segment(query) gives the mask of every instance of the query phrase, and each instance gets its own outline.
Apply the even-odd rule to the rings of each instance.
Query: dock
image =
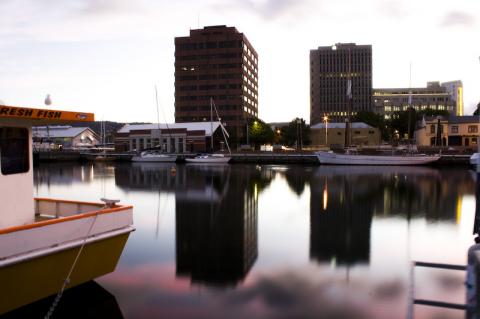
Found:
[[[232,158],[231,163],[271,164],[292,164],[315,165],[320,165],[316,156],[313,152],[262,152],[236,152],[231,154]],[[88,161],[88,157],[92,155],[92,153],[69,151],[40,151],[34,152],[34,162],[76,161],[80,162]],[[468,167],[470,155],[460,154],[446,154],[441,157],[439,161],[433,164],[433,166],[463,166]],[[109,157],[113,157],[114,161],[121,162],[130,162],[133,155],[132,153],[111,152],[106,154]],[[177,162],[182,163],[186,158],[195,156],[197,154],[177,154]]]

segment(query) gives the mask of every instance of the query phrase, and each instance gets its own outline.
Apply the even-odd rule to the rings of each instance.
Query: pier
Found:
[[[231,154],[232,159],[230,163],[276,164],[293,164],[316,165],[320,164],[314,152],[304,152],[236,152]],[[34,161],[46,162],[63,161],[88,161],[88,157],[96,153],[91,153],[72,151],[38,151],[34,153]],[[470,155],[460,154],[445,154],[433,166],[468,166]],[[130,153],[110,152],[105,155],[114,158],[114,161],[129,162],[134,154]],[[177,154],[177,162],[182,163],[186,158],[195,156],[197,154],[184,153],[182,154]]]

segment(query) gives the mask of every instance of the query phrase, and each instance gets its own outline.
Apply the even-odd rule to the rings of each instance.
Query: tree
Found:
[[[474,115],[478,116],[479,115],[480,103],[480,102],[479,102],[476,107],[476,109],[473,114]]]
[[[296,118],[286,126],[281,129],[280,142],[285,145],[290,146],[303,146],[311,144],[310,131],[310,126],[307,126],[304,119]]]
[[[254,144],[256,149],[258,149],[260,145],[269,143],[273,143],[274,133],[270,126],[261,120],[257,118],[248,122],[249,134],[249,138],[250,142]]]

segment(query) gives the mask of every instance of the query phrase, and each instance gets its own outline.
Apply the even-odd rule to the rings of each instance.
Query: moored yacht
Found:
[[[2,205],[0,212],[0,280],[3,292],[0,301],[0,315],[55,293],[60,298],[64,290],[113,271],[122,252],[129,235],[133,230],[133,207],[128,205],[120,205],[117,200],[104,199],[100,202],[83,202],[72,200],[62,200],[33,197],[32,125],[37,125],[73,121],[94,121],[94,114],[5,106],[0,105],[0,198]]]
[[[374,154],[370,155],[364,154],[360,154],[356,152],[336,153],[332,151],[319,151],[315,153],[320,163],[320,164],[343,165],[420,165],[424,165],[433,163],[439,160],[441,156],[439,155],[430,155],[414,153],[396,154]]]

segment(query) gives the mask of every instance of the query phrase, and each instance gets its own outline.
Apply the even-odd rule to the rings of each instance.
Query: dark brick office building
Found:
[[[310,50],[310,124],[313,125],[323,121],[323,117],[327,115],[330,121],[339,122],[343,122],[347,116],[359,111],[372,111],[372,49],[371,45],[357,45],[353,43],[339,43],[333,46],[320,47],[316,50]],[[347,87],[349,78],[351,81],[351,102],[347,94]]]
[[[226,124],[226,128],[230,135],[230,140],[233,144],[238,143],[245,135],[247,118],[258,118],[258,55],[244,34],[237,31],[236,27],[216,26],[209,26],[202,29],[191,30],[188,37],[175,37],[175,122],[184,122],[210,121],[210,100],[212,96],[222,122]],[[215,112],[213,112],[214,120],[216,120]]]

